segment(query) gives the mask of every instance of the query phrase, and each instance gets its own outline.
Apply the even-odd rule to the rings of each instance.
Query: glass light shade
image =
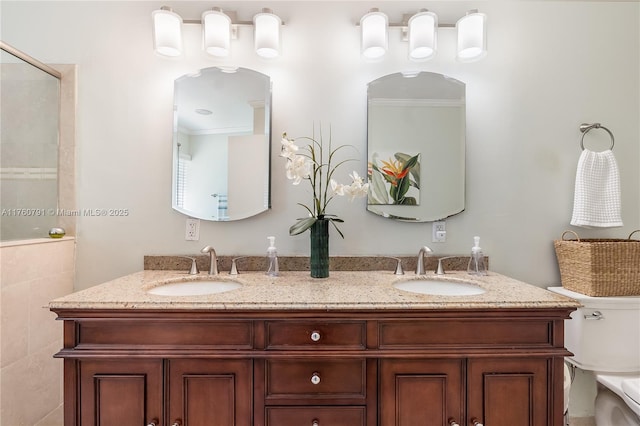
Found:
[[[456,25],[457,33],[457,58],[459,61],[466,62],[477,60],[485,56],[487,51],[486,44],[486,15],[478,12],[474,10],[469,12],[457,21]]]
[[[380,12],[376,9],[372,9],[371,11],[362,17],[360,21],[361,33],[361,43],[362,55],[369,59],[375,59],[380,58],[386,53],[388,46],[388,18],[386,14]]]
[[[263,9],[262,13],[255,15],[253,19],[254,25],[254,47],[257,54],[262,57],[267,58],[274,58],[279,56],[280,52],[280,33],[282,21],[278,16],[274,14],[268,9]]]
[[[180,55],[182,51],[182,38],[181,27],[183,22],[181,17],[169,8],[164,7],[159,10],[152,11],[154,45],[154,49],[159,55],[175,57]]]
[[[222,57],[228,55],[230,51],[231,27],[231,18],[220,10],[214,9],[206,11],[202,14],[203,35],[203,49],[208,53],[214,56]]]
[[[409,58],[416,61],[427,60],[435,55],[437,48],[437,37],[438,19],[435,13],[427,11],[421,11],[410,18],[408,22]]]

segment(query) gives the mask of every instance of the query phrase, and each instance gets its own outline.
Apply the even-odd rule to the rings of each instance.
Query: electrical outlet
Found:
[[[432,229],[432,242],[446,242],[446,228],[445,221],[436,221],[438,222],[433,222]]]
[[[199,240],[200,219],[188,218],[186,221],[186,227],[185,240],[191,241],[195,241]]]

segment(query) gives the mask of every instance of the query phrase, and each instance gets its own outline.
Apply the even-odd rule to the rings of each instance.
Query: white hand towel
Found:
[[[620,182],[618,169],[614,154],[611,150],[596,152],[584,149],[581,154],[577,167],[574,198],[574,205],[572,217],[570,224],[575,226],[590,227],[618,227],[623,226],[621,215],[621,205]]]

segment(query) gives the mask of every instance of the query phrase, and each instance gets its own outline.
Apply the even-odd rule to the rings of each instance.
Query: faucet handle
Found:
[[[246,257],[248,256],[241,256],[232,259],[231,268],[229,274],[232,275],[238,275],[237,265],[237,261]]]
[[[435,272],[436,275],[443,275],[446,273],[443,266],[442,261],[445,260],[457,257],[458,256],[445,256],[447,257],[442,257],[438,259],[437,266]]]
[[[192,262],[190,269],[188,273],[190,275],[197,275],[199,272],[196,263],[196,259],[192,257],[186,256],[179,256],[182,258],[190,259]]]
[[[396,266],[394,274],[397,275],[404,275],[404,271],[402,266],[401,259],[396,257],[388,257],[388,258],[396,261]]]

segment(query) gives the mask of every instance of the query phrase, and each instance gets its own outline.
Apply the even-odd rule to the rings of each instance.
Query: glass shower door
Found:
[[[0,53],[0,78],[0,241],[6,241],[48,237],[49,229],[56,226],[58,211],[58,174],[60,87],[60,77],[50,74],[51,69],[42,69],[5,50],[4,45]]]

